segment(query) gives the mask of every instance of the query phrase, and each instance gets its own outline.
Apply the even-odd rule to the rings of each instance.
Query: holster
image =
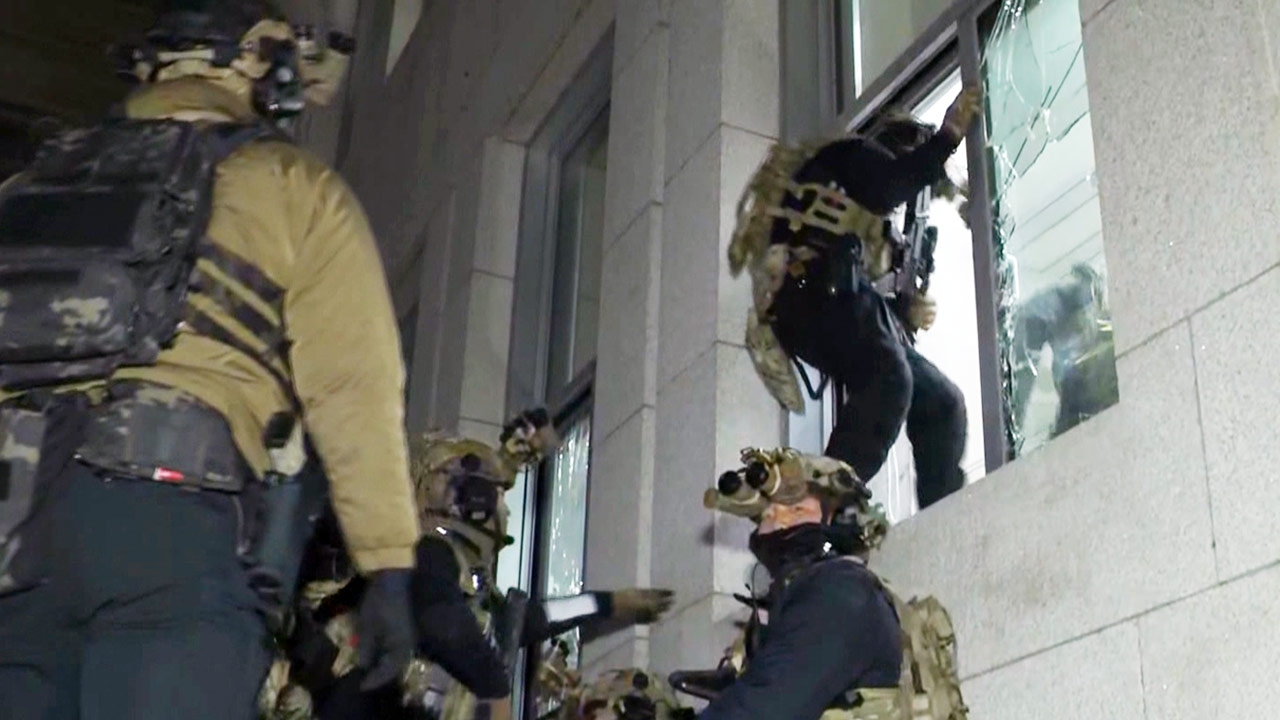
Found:
[[[798,277],[792,276],[793,280],[798,286],[810,291],[833,296],[852,291],[856,285],[860,266],[861,245],[856,238],[833,238],[828,242],[812,245],[812,249],[818,253],[818,257],[803,263],[803,273]]]
[[[306,545],[324,508],[327,484],[319,464],[306,461],[315,455],[307,452],[301,424],[290,414],[280,413],[269,422],[264,439],[273,465],[262,483],[248,488],[256,507],[258,523],[244,561],[249,571],[251,585],[266,606],[268,622],[274,632],[287,633]]]

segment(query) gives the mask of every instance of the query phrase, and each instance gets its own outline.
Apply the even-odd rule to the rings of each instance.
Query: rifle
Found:
[[[894,296],[893,305],[905,325],[912,302],[916,296],[927,293],[932,275],[935,270],[935,254],[937,242],[937,227],[929,224],[929,209],[932,202],[932,187],[925,186],[917,195],[913,204],[908,206],[904,226],[905,232],[896,252],[893,291]],[[909,330],[909,334],[914,340],[914,332]]]
[[[501,654],[504,666],[510,676],[514,672],[519,650],[523,644],[523,635],[530,599],[528,594],[516,588],[510,588],[503,599],[492,612],[486,630]]]
[[[669,682],[674,689],[680,692],[709,701],[713,700],[736,680],[738,674],[730,664],[724,664],[714,670],[692,671],[675,671],[669,677]]]

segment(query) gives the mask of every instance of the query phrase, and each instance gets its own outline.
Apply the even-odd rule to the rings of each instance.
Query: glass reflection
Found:
[[[986,19],[986,43],[982,65],[987,104],[988,150],[993,162],[993,231],[1000,283],[998,303],[1008,439],[1012,455],[1023,455],[1119,400],[1110,316],[1106,298],[1106,273],[1078,3],[1074,0],[1004,0]]]
[[[563,443],[549,463],[549,472],[546,477],[551,482],[544,564],[543,597],[561,597],[581,593],[583,585],[583,565],[585,554],[587,496],[589,477],[590,443],[590,415],[580,419],[564,433]],[[568,646],[568,667],[575,668],[580,664],[580,638],[578,630],[559,636]],[[538,700],[539,716],[554,709],[546,700]]]

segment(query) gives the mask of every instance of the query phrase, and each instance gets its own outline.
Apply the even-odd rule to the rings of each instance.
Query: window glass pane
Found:
[[[987,103],[990,155],[993,162],[993,220],[1000,279],[999,318],[1005,381],[1005,409],[1010,445],[1015,455],[1025,453],[1119,400],[1110,314],[1106,297],[1106,273],[1078,4],[1076,0],[1007,0],[986,17],[983,71]]]
[[[582,199],[579,228],[579,261],[574,331],[572,377],[576,376],[596,355],[604,231],[605,185],[607,166],[607,124],[601,124],[589,139],[582,169]]]
[[[564,441],[548,465],[548,478],[551,483],[546,518],[547,537],[544,568],[543,597],[557,597],[573,595],[582,592],[590,450],[590,415],[578,420],[565,434]],[[571,642],[571,663],[577,662],[577,640],[576,633]]]
[[[528,545],[530,537],[529,519],[525,510],[529,503],[528,470],[523,470],[517,475],[515,485],[505,493],[504,499],[508,512],[507,533],[513,540],[513,544],[505,548],[499,553],[495,582],[499,591],[505,594],[507,590],[514,588],[528,590]]]
[[[849,36],[853,45],[855,93],[859,94],[872,83],[937,19],[954,0],[847,0],[849,11],[845,17],[850,18]]]
[[[526,509],[531,506],[529,481],[530,470],[523,470],[517,475],[515,484],[503,497],[508,510],[507,532],[514,542],[499,553],[495,581],[498,591],[504,595],[509,589],[516,588],[528,591],[529,587],[530,547],[532,535],[532,519]],[[510,706],[522,715],[526,654],[523,649],[518,652],[516,666],[512,676],[513,684]]]
[[[565,157],[560,170],[560,191],[557,206],[557,243],[555,255],[550,371],[548,393],[555,398],[558,390],[572,381],[595,357],[600,292],[599,288],[603,245],[603,226],[608,128],[606,111],[591,127],[583,137]]]

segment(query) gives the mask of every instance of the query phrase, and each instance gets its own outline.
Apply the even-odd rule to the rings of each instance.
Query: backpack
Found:
[[[901,691],[910,703],[910,713],[907,717],[913,720],[967,720],[968,709],[964,704],[961,692],[956,659],[956,639],[949,611],[934,597],[913,598],[905,603],[887,588],[902,627],[903,657]]]
[[[242,145],[275,133],[266,125],[218,124],[208,127],[171,120],[114,120],[95,127],[64,132],[42,145],[31,168],[0,189],[0,389],[20,390],[52,384],[105,379],[121,366],[154,364],[161,350],[172,342],[181,320],[199,245],[204,238],[212,210],[213,186],[217,164]]]

